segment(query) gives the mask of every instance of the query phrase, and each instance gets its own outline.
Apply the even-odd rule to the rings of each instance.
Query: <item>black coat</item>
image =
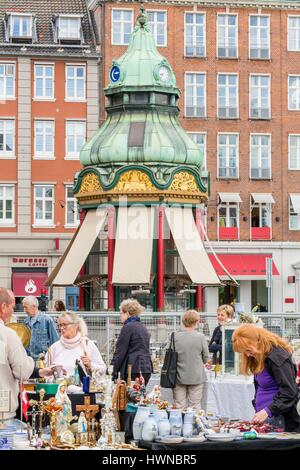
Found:
[[[113,379],[118,378],[118,372],[120,372],[121,378],[126,380],[127,378],[128,365],[132,364],[132,374],[145,373],[152,373],[153,369],[150,352],[150,335],[145,326],[139,321],[131,321],[124,324],[121,330],[117,341],[114,355],[112,360],[113,370]]]
[[[213,364],[216,364],[217,356],[218,351],[219,353],[219,362],[221,365],[222,359],[222,334],[221,325],[218,325],[214,330],[213,334],[208,346],[209,350],[209,352],[213,353]]]
[[[300,418],[296,408],[298,400],[298,387],[296,383],[296,378],[297,370],[290,353],[282,348],[274,347],[265,360],[265,366],[275,381],[279,389],[272,402],[269,408],[274,417],[283,416],[285,421],[285,430],[289,432],[300,432]],[[255,388],[257,388],[257,384],[254,379]]]

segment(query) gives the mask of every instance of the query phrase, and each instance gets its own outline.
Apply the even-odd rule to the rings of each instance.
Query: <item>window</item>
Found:
[[[54,97],[54,65],[39,64],[35,64],[35,98],[44,100],[53,99]]]
[[[272,208],[271,210],[272,205],[271,204],[263,203],[258,203],[260,204],[255,204],[252,206],[251,217],[251,227],[254,228],[270,228],[271,226],[271,218]]]
[[[255,179],[271,179],[271,135],[250,135],[250,178]]]
[[[31,38],[32,36],[32,16],[30,15],[21,15],[11,14],[10,19],[10,37],[13,38]]]
[[[238,75],[232,74],[218,74],[218,87],[217,91],[218,97],[218,118],[222,118],[231,119],[238,118]]]
[[[238,19],[237,15],[218,14],[217,19],[217,43],[218,51],[217,56],[220,58],[238,58]]]
[[[65,221],[67,226],[71,226],[73,227],[78,225],[79,223],[79,217],[78,206],[76,198],[74,198],[73,187],[71,186],[66,186],[66,204],[65,208],[66,212],[65,217]]]
[[[289,230],[300,230],[300,213],[297,213],[294,208],[292,202],[291,198],[289,196]]]
[[[14,224],[14,186],[12,185],[0,185],[0,226],[3,224]]]
[[[239,212],[237,204],[231,203],[227,202],[229,203],[224,203],[219,206],[219,227],[229,228],[238,227],[238,216]]]
[[[300,110],[300,75],[293,75],[288,77],[288,109],[291,110]]]
[[[300,170],[300,135],[289,135],[288,140],[288,144],[289,164],[289,170]]]
[[[206,117],[206,75],[202,73],[186,73],[185,78],[185,117]]]
[[[14,98],[15,96],[15,66],[14,64],[10,64],[0,63],[0,99]]]
[[[34,154],[36,158],[54,158],[54,121],[38,120],[40,121],[35,121],[34,134],[35,149]]]
[[[0,120],[0,158],[10,157],[14,157],[14,150],[15,144],[14,146],[15,134],[15,121],[13,120]]]
[[[270,17],[261,15],[249,15],[249,55],[250,59],[270,59]]]
[[[86,125],[85,121],[66,121],[66,159],[78,159],[79,157],[80,151],[85,141],[86,129]]]
[[[270,92],[270,76],[266,75],[250,75],[250,119],[271,119]]]
[[[203,170],[201,171],[206,171],[206,163],[207,159],[206,150],[206,133],[191,133],[189,132],[188,134],[192,139],[198,146],[203,156],[202,165],[201,169]]]
[[[80,40],[81,38],[81,18],[79,17],[74,17],[60,16],[59,18],[58,29],[58,38],[64,40],[72,40],[70,39]]]
[[[206,52],[205,48],[206,38],[206,28],[205,15],[198,13],[185,13],[185,56],[205,57]]]
[[[239,155],[238,142],[239,138],[238,134],[218,134],[218,178],[238,178],[238,161]]]
[[[131,35],[133,28],[133,10],[126,10],[112,9],[112,45],[128,45],[130,40]]]
[[[34,185],[34,224],[40,226],[49,226],[54,224],[54,187],[49,185],[45,186],[39,185]]]
[[[148,22],[151,31],[153,35],[157,46],[167,46],[167,17],[166,12],[160,11],[156,11],[148,10],[147,13],[148,18]]]
[[[288,50],[291,51],[300,51],[300,16],[288,16]]]
[[[85,100],[85,81],[86,71],[85,66],[66,65],[66,98],[69,100]]]

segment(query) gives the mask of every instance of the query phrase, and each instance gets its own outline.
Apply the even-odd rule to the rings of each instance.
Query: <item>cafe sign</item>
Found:
[[[12,266],[15,267],[48,267],[48,259],[43,257],[13,257],[12,260]]]

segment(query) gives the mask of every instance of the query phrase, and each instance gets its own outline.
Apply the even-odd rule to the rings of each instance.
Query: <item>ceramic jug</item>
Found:
[[[181,410],[173,409],[175,410],[170,410],[170,415],[169,420],[171,428],[171,435],[174,435],[181,436],[182,428],[182,412]]]
[[[139,406],[136,413],[133,424],[133,434],[134,440],[138,440],[142,439],[142,432],[144,424],[149,416],[150,412],[149,408],[145,407]]]
[[[146,419],[143,426],[142,431],[142,440],[152,442],[157,437],[158,433],[158,428],[157,423],[153,415],[151,413]]]
[[[166,436],[170,435],[170,431],[171,427],[168,418],[162,418],[164,419],[160,419],[158,423],[158,435],[164,437],[162,436]]]

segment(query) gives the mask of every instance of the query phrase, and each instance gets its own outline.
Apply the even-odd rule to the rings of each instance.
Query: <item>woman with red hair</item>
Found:
[[[254,374],[254,381],[256,393],[253,402],[256,413],[253,418],[253,423],[262,423],[267,422],[275,424],[284,423],[285,431],[294,432],[299,432],[300,419],[296,408],[298,399],[298,388],[296,384],[296,367],[292,358],[292,347],[283,339],[269,331],[251,324],[244,324],[237,328],[233,335],[233,347],[236,352],[240,353],[240,372],[245,375],[250,375]]]

